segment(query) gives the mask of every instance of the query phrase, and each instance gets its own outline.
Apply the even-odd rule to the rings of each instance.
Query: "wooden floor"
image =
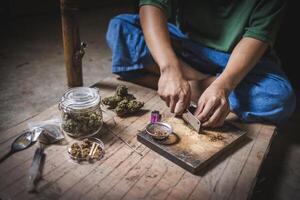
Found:
[[[263,160],[268,153],[270,144],[275,132],[275,126],[256,124],[247,125],[239,123],[232,114],[228,119],[249,132],[247,136],[248,140],[212,164],[200,175],[193,175],[152,151],[137,141],[136,136],[139,129],[143,129],[149,121],[149,112],[143,115],[124,118],[113,117],[117,125],[112,122],[113,113],[105,111],[104,116],[105,124],[122,138],[138,149],[143,155],[143,157],[136,153],[115,137],[104,127],[98,137],[104,142],[106,154],[102,160],[93,164],[78,164],[69,159],[67,153],[67,145],[53,145],[46,149],[46,162],[43,173],[43,179],[39,182],[37,194],[28,194],[26,190],[27,175],[36,146],[15,154],[0,164],[0,199],[130,199],[247,199],[251,193]],[[22,130],[26,128],[29,121],[36,121],[45,120],[59,116],[57,104],[38,115],[0,134],[0,149],[1,155],[8,151],[11,142]],[[126,83],[131,93],[135,93],[137,97],[145,102],[145,109],[152,110],[168,111],[165,105],[157,95],[155,91],[132,84]],[[97,84],[103,97],[113,94],[118,82],[111,77]],[[67,142],[71,142],[72,138],[66,137]]]

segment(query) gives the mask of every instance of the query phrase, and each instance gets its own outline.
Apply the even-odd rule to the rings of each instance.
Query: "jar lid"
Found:
[[[91,108],[98,105],[101,99],[100,100],[99,90],[98,88],[80,87],[76,87],[70,89],[66,91],[62,97],[60,102],[59,107],[64,110],[78,111]]]

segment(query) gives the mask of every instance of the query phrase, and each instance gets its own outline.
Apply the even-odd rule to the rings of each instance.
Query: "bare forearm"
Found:
[[[156,7],[152,6],[145,5],[140,8],[140,19],[143,32],[147,45],[150,51],[152,56],[158,65],[160,69],[161,73],[158,84],[158,93],[163,100],[165,101],[171,112],[179,115],[182,114],[190,102],[191,91],[190,90],[190,86],[187,80],[184,79],[180,63],[172,47],[168,29],[167,24],[167,20],[165,15],[162,10]]]
[[[159,66],[161,71],[163,71],[170,67],[173,68],[178,68],[174,70],[179,70],[179,63],[175,53],[172,48],[169,34],[167,26],[167,20],[165,15],[162,10],[154,6],[149,5],[145,5],[140,8],[140,19],[143,32],[147,45],[154,59]]]
[[[243,38],[237,45],[234,49],[232,53],[225,69],[221,75],[216,79],[215,83],[221,85],[229,91],[233,90],[241,81],[246,75],[256,64],[265,52],[268,46],[268,44],[258,40],[251,38]]]

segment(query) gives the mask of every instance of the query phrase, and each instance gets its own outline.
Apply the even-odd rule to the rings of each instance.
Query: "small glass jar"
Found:
[[[101,99],[98,88],[79,87],[75,87],[70,89],[64,93],[59,104],[59,110],[61,111],[62,121],[62,128],[65,133],[73,137],[84,137],[91,136],[97,133],[102,128],[103,122],[102,110],[100,105]]]

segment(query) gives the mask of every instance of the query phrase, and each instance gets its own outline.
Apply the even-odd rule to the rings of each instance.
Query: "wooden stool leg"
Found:
[[[63,38],[64,56],[65,65],[67,76],[68,86],[70,87],[83,86],[82,71],[82,58],[84,53],[83,46],[81,45],[79,33],[79,28],[77,20],[78,6],[78,0],[60,0],[61,6],[62,31]]]

